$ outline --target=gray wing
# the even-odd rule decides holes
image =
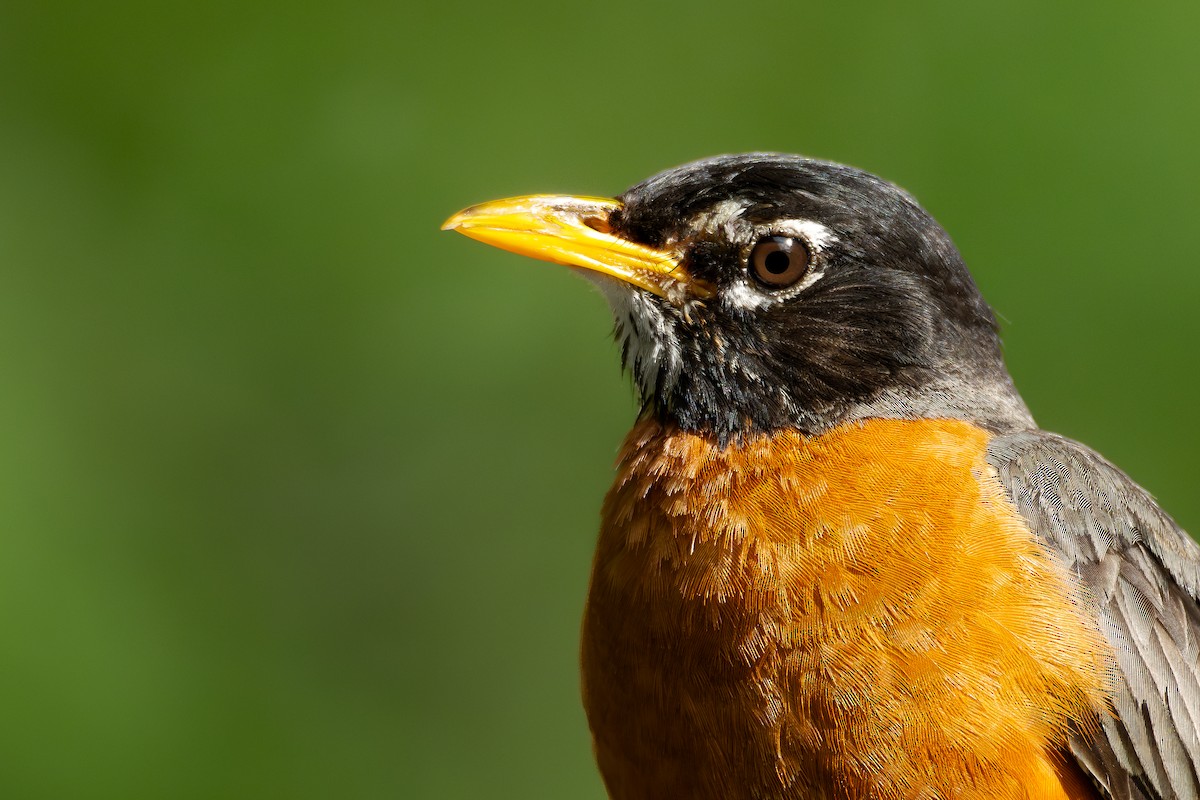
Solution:
[[[1072,738],[1071,751],[1083,769],[1115,800],[1200,799],[1200,609],[1196,598],[1200,579],[1200,549],[1143,489],[1095,452],[1069,439],[1036,430],[994,438],[986,455],[1037,538],[1070,566],[1098,602],[1100,627],[1116,652],[1119,672],[1114,703],[1116,715],[1101,713],[1102,736]]]

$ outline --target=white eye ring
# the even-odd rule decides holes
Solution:
[[[750,311],[775,305],[790,299],[814,284],[824,276],[823,250],[837,241],[836,235],[823,224],[807,219],[778,220],[755,229],[756,237],[749,240],[758,243],[774,238],[799,240],[808,252],[808,266],[791,284],[773,286],[754,275],[752,251],[747,257],[747,275],[732,282],[722,293],[724,302],[734,308]]]

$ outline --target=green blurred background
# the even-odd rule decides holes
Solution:
[[[635,402],[617,366],[604,302],[574,276],[437,231],[444,217],[470,203],[529,191],[611,194],[665,167],[714,153],[760,149],[802,152],[863,166],[911,189],[954,235],[1004,322],[1011,369],[1043,425],[1092,443],[1150,488],[1185,525],[1200,530],[1196,353],[1200,283],[1195,243],[1200,129],[1196,3],[981,4],[931,3],[648,5],[641,3],[152,3],[6,2],[0,9],[0,742],[0,796],[8,798],[602,798],[577,693],[576,641],[599,505]]]

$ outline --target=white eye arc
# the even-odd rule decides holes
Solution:
[[[769,225],[755,226],[753,246],[747,255],[746,274],[729,285],[722,291],[723,301],[734,308],[750,311],[776,305],[794,297],[825,276],[824,252],[837,241],[837,236],[823,224],[807,219],[777,220]],[[787,282],[773,283],[756,272],[753,261],[755,250],[769,240],[796,240],[807,252],[807,263],[799,274],[787,273]],[[759,253],[765,258],[769,257],[769,252],[765,249]],[[794,259],[789,259],[789,269],[794,263]],[[782,265],[776,261],[775,269]]]
[[[761,231],[761,235],[789,236],[802,239],[809,247],[814,256],[831,244],[837,241],[836,235],[826,226],[818,222],[807,219],[779,220]]]

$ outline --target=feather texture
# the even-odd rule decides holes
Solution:
[[[878,420],[847,424],[816,437],[785,431],[726,446],[647,418],[631,431],[604,514],[583,634],[584,697],[601,770],[614,800],[641,798],[809,798],[895,800],[906,798],[1059,800],[1092,796],[1061,757],[1073,725],[1096,718],[1094,709],[1106,701],[1106,645],[1075,591],[1073,577],[1035,541],[984,456],[990,434],[965,422]]]
[[[1196,800],[1200,787],[1196,769],[1200,761],[1200,606],[1197,602],[1200,549],[1142,488],[1092,450],[1063,437],[1037,430],[1000,436],[991,442],[987,456],[1036,536],[1078,579],[1096,605],[1101,629],[1115,651],[1118,673],[1112,713],[1100,713],[1102,736],[1073,735],[1071,749],[1079,763],[1115,800]]]

